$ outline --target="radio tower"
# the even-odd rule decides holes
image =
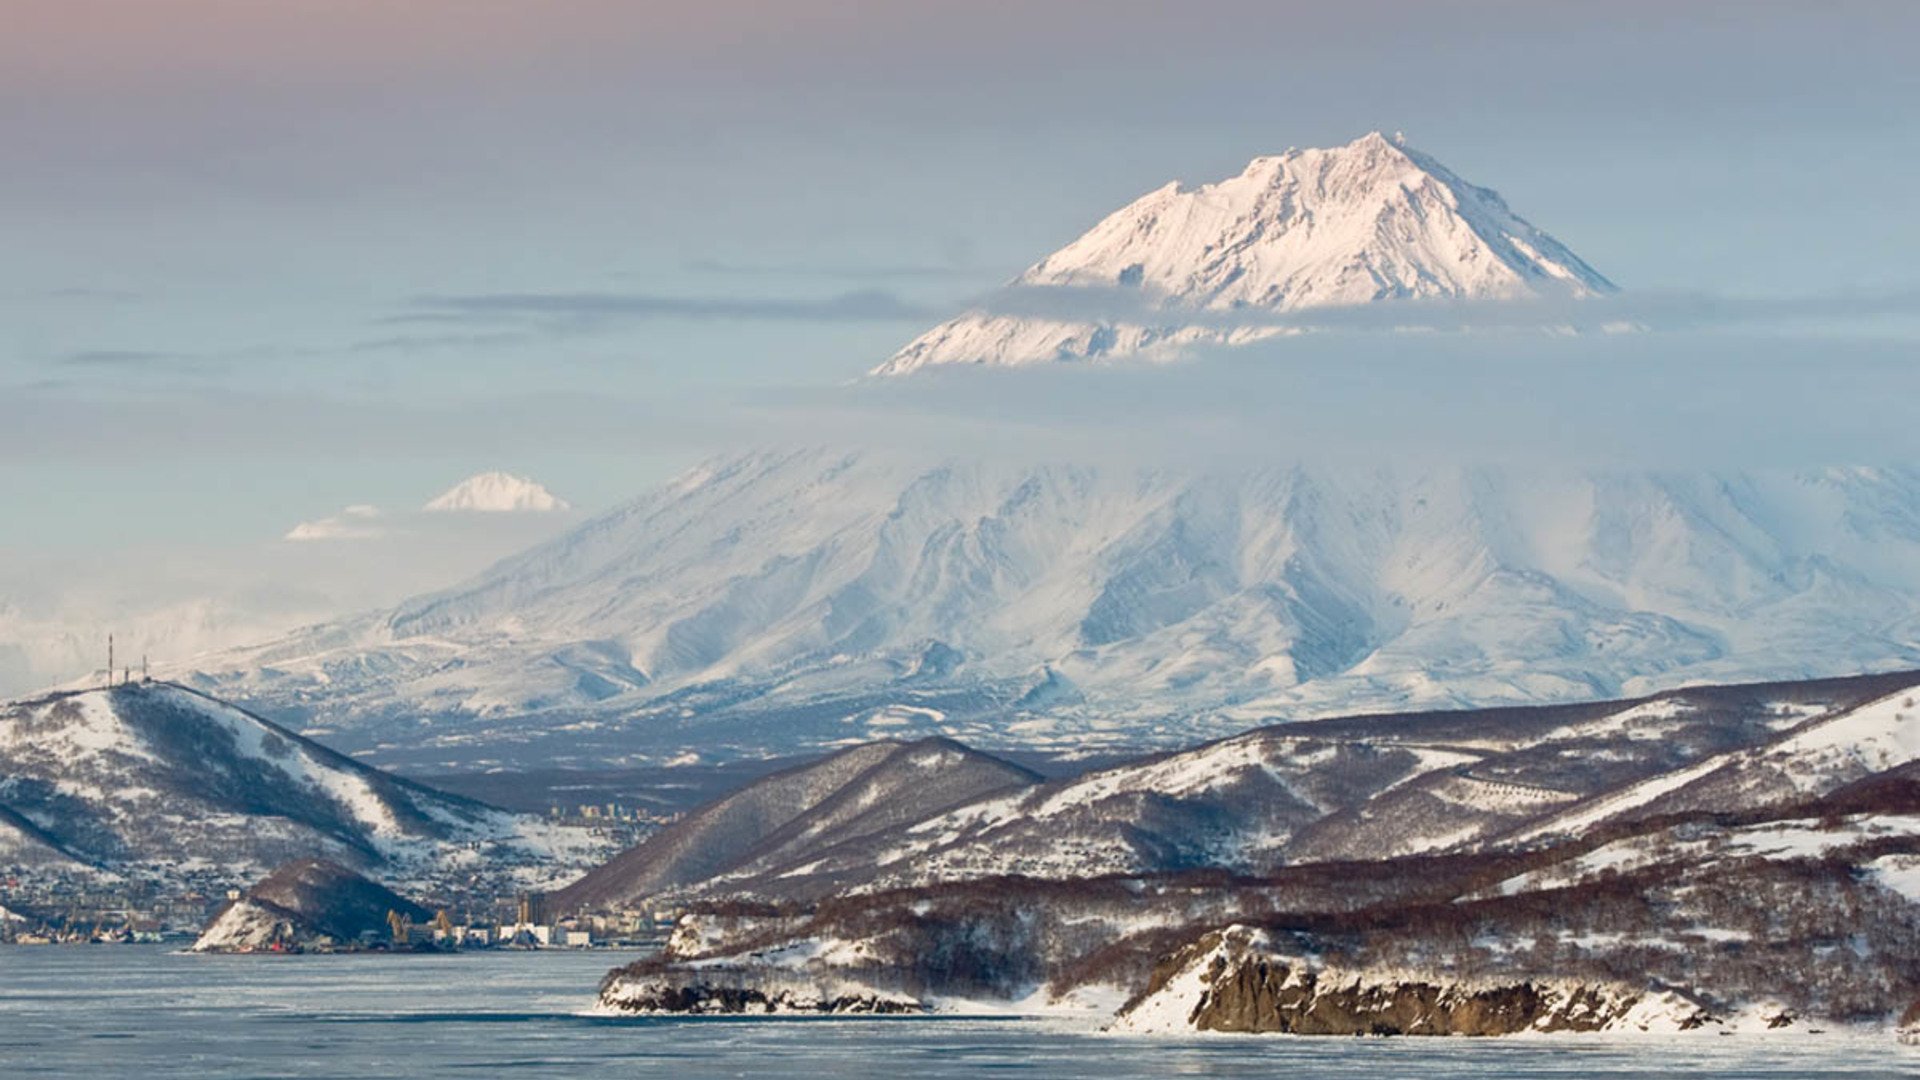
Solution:
[[[107,684],[109,688],[113,685],[114,661],[114,648],[113,635],[109,632],[108,639],[109,662],[107,666]]]

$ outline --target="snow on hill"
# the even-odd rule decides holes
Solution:
[[[555,512],[569,509],[570,505],[550,492],[537,481],[500,471],[488,471],[469,477],[426,503],[422,509],[428,512]]]
[[[723,876],[747,878],[776,869],[785,870],[822,854],[824,847],[879,834],[992,794],[1033,784],[1039,779],[1028,771],[946,740],[932,739],[907,744],[883,741],[864,744],[764,779],[685,818],[550,897],[549,913],[622,906],[659,893]]]
[[[1554,835],[1576,835],[1599,824],[1623,819],[1705,810],[1728,812],[1825,796],[1849,784],[1920,760],[1920,712],[1914,688],[1904,687],[1874,701],[1799,725],[1783,738],[1761,747],[1732,750],[1582,803],[1532,826],[1520,839]]]
[[[1679,690],[1645,701],[1355,718],[1282,725],[1046,783],[955,744],[866,744],[752,785],[664,831],[562,893],[572,909],[682,891],[806,899],[851,890],[914,888],[1012,875],[1056,882],[1209,869],[1261,876],[1295,865],[1507,848],[1570,839],[1657,813],[1716,814],[1795,804],[1907,763],[1920,748],[1905,713],[1920,673],[1856,679]],[[1646,793],[1678,790],[1731,762],[1784,763],[1799,786],[1702,789],[1691,800],[1655,805]],[[874,785],[874,762],[911,763],[912,784]],[[809,810],[829,793],[861,810],[857,819]],[[808,824],[741,814],[767,806]],[[795,785],[811,785],[815,796],[802,799]]]
[[[597,856],[596,847],[549,824],[427,788],[360,764],[243,710],[179,686],[141,683],[41,697],[0,706],[0,864],[31,867],[55,851],[71,865],[186,885],[241,884],[292,858],[324,857],[413,879],[523,865],[547,880]]]
[[[1470,184],[1404,142],[1373,133],[1345,146],[1255,158],[1239,176],[1191,189],[1170,183],[1115,212],[1075,241],[1031,267],[1012,283],[1017,287],[1136,290],[1156,319],[1150,324],[974,310],[922,334],[874,371],[893,376],[940,364],[1016,365],[1061,360],[1106,360],[1135,355],[1164,359],[1195,343],[1236,343],[1279,333],[1281,327],[1250,320],[1237,327],[1219,316],[1284,313],[1396,300],[1507,300],[1543,297],[1582,297],[1614,291],[1614,286],[1557,241],[1512,213],[1496,193]]]

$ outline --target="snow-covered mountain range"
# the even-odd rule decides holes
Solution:
[[[948,740],[865,744],[757,782],[669,827],[550,898],[560,911],[629,906],[665,896],[705,895],[805,901],[847,892],[912,889],[1014,876],[1059,882],[1216,869],[1258,877],[1292,866],[1510,850],[1593,837],[1625,823],[1799,806],[1920,760],[1920,674],[1911,672],[1850,679],[1686,689],[1634,701],[1342,718],[1274,726],[1049,782]],[[912,784],[876,784],[883,764],[918,777]]]
[[[1306,1034],[1499,1034],[1525,1030],[1775,1031],[1840,1024],[1887,1025],[1920,994],[1915,927],[1920,924],[1920,672],[1824,681],[1693,688],[1625,702],[1337,719],[1283,725],[1046,782],[951,743],[869,744],[760,782],[672,826],[545,901],[553,914],[677,903],[687,910],[663,953],[616,970],[602,985],[602,1005],[627,1011],[915,1010],[951,995],[1028,1011],[1039,1002],[1119,1014],[1122,1029],[1284,1031]],[[924,779],[908,785],[871,782],[887,762],[912,765]],[[1221,937],[1250,938],[1248,950],[1218,951]],[[687,852],[713,852],[697,869]]]
[[[1612,284],[1556,240],[1511,212],[1497,193],[1465,182],[1440,163],[1399,141],[1374,132],[1340,148],[1295,150],[1253,160],[1240,175],[1190,189],[1173,182],[1132,202],[1014,279],[1017,290],[1131,290],[1150,321],[1080,318],[1071,313],[968,311],[924,333],[875,370],[891,376],[941,364],[1017,365],[1053,361],[1101,361],[1133,356],[1164,360],[1195,344],[1234,344],[1280,333],[1284,327],[1252,317],[1401,300],[1500,300],[1583,297],[1615,291]]]
[[[1850,469],[1782,473],[1533,475],[1492,468],[1251,467],[1215,471],[945,461],[902,454],[815,450],[747,455],[702,469],[487,572],[463,587],[203,664],[198,685],[323,732],[337,744],[420,758],[777,753],[870,735],[951,735],[985,747],[1173,744],[1270,720],[1369,710],[1588,699],[1702,681],[1811,676],[1920,664],[1915,611],[1920,592],[1920,472]]]
[[[1771,471],[1517,469],[1428,461],[1391,467],[1238,457],[1205,466],[1017,456],[958,459],[945,452],[820,447],[749,452],[719,459],[448,591],[197,662],[180,677],[392,764],[779,754],[882,735],[953,736],[985,748],[1173,745],[1270,721],[1379,709],[1589,699],[1702,682],[1832,675],[1920,664],[1920,470],[1860,468]],[[1413,300],[1593,296],[1613,286],[1567,250],[1426,156],[1376,134],[1342,147],[1258,159],[1239,177],[1189,191],[1171,186],[1132,204],[1021,277],[1020,284],[1063,290],[1132,289],[1161,298],[1185,321],[1156,327],[1060,326],[1026,315],[965,314],[911,345],[880,370],[893,375],[956,361],[1013,366],[1051,357],[1103,357],[1276,327],[1231,326],[1236,313],[1392,305]],[[1022,373],[990,372],[1016,393]]]

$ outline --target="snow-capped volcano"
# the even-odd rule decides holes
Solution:
[[[488,471],[469,477],[426,503],[422,509],[427,512],[554,512],[570,510],[570,504],[553,494],[541,484],[531,479],[500,471]]]
[[[775,449],[726,457],[441,593],[196,662],[184,681],[299,722],[390,764],[414,754],[583,760],[784,754],[870,736],[950,735],[987,748],[1091,749],[1181,742],[1269,721],[1367,710],[1591,699],[1702,682],[1826,675],[1920,665],[1920,469],[1624,471],[1421,460],[1389,464],[1238,457],[1169,463],[1087,456],[955,455],[924,447]],[[1037,286],[1151,290],[1185,305],[1174,329],[1062,323],[975,313],[936,329],[881,370],[965,361],[1000,364],[1110,356],[1282,328],[1191,319],[1425,298],[1585,297],[1613,290],[1608,281],[1483,191],[1399,143],[1372,135],[1345,147],[1258,159],[1238,178],[1190,191],[1169,186],[1122,211],[1020,279]]]
[[[923,334],[874,371],[897,375],[939,363],[1014,365],[1057,360],[1104,360],[1130,356],[1165,359],[1187,345],[1237,343],[1278,334],[1285,327],[1260,316],[1398,300],[1511,300],[1544,297],[1583,297],[1613,292],[1615,286],[1557,241],[1510,211],[1498,193],[1472,185],[1404,142],[1373,133],[1340,148],[1296,150],[1254,159],[1240,175],[1191,189],[1172,182],[1110,215],[1078,239],[1034,265],[1011,284],[1016,289],[1136,290],[1143,321],[1093,320],[1067,313],[969,311]]]

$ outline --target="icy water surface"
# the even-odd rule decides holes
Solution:
[[[610,1019],[583,1015],[602,972],[622,958],[610,953],[474,954],[448,956],[200,957],[153,947],[0,948],[0,1077],[264,1078],[269,1077],[547,1077],[782,1078],[886,1077],[890,1080],[942,1080],[956,1077],[1159,1078],[1176,1077],[1401,1078],[1669,1077],[1887,1077],[1920,1075],[1920,1054],[1883,1038],[1787,1037],[1626,1041],[1210,1038],[1170,1041],[1104,1036],[1067,1023],[1011,1019]]]

